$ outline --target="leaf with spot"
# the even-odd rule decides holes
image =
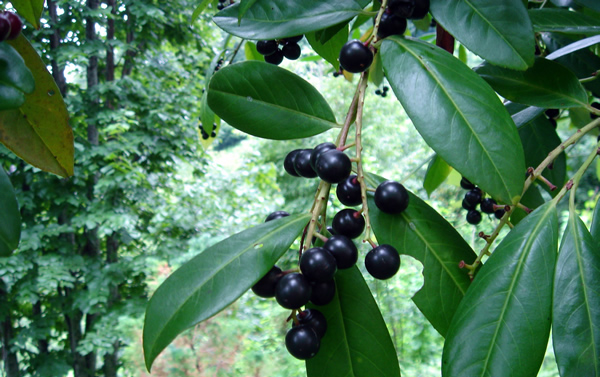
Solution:
[[[210,247],[180,267],[159,286],[150,300],[146,309],[143,333],[143,345],[146,367],[150,370],[152,363],[161,351],[183,331],[211,317],[236,300],[270,270],[275,263],[288,249],[309,221],[310,213],[285,217],[255,226],[232,236]]]
[[[316,356],[306,361],[307,377],[400,377],[400,372],[396,352],[386,325],[377,305],[360,271],[356,266],[350,269],[337,271],[335,279],[336,283],[336,294],[332,302],[324,306],[311,306],[323,313],[326,318],[328,326],[327,331],[321,342],[321,346]]]
[[[552,332],[553,346],[556,360],[561,376],[600,376],[600,244],[594,240],[585,225],[573,210],[570,215],[560,248],[554,276],[554,286],[552,318]]]
[[[536,375],[543,361],[550,332],[552,300],[552,287],[558,240],[558,223],[555,202],[549,202],[534,211],[513,228],[497,247],[475,277],[455,315],[447,335],[442,357],[442,377],[465,376],[474,377],[495,376],[528,377]]]

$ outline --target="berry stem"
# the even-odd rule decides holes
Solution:
[[[581,179],[583,175],[593,162],[595,158],[600,152],[600,147],[597,145],[594,151],[590,153],[584,162],[575,174],[570,181],[573,184],[568,184],[563,187],[557,196],[553,200],[559,197],[560,194],[565,194],[567,190],[571,189],[569,200],[569,210],[571,213],[575,211],[575,194]],[[558,199],[557,201],[557,202],[561,199]]]
[[[312,216],[309,222],[307,231],[306,232],[306,238],[301,245],[300,252],[300,257],[303,250],[307,250],[311,246],[312,241],[319,218],[323,211],[327,203],[331,186],[332,185],[322,180],[319,185],[315,199],[311,211]]]
[[[387,0],[384,0],[381,2],[381,6],[377,14],[374,25],[372,34],[374,37],[371,41],[372,45],[378,42],[378,35],[377,37],[379,26],[380,28],[380,21],[385,10],[387,6]]]
[[[354,122],[356,115],[359,95],[360,81],[356,91],[353,98],[340,133],[336,142],[336,146],[342,146],[346,145],[346,142],[349,131],[351,124]]]

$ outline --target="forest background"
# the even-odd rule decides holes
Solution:
[[[21,242],[15,255],[0,259],[0,307],[2,359],[1,376],[147,376],[140,342],[145,306],[155,287],[180,265],[219,240],[261,221],[271,212],[282,209],[295,214],[309,209],[315,184],[286,175],[281,164],[288,151],[331,140],[334,136],[328,133],[307,140],[272,143],[247,137],[223,124],[212,144],[202,140],[198,132],[201,97],[221,52],[238,50],[234,62],[256,56],[238,40],[228,38],[212,23],[210,10],[190,24],[195,1],[47,1],[39,31],[28,25],[24,32],[47,64],[66,101],[75,138],[75,175],[66,180],[28,165],[0,145],[0,159],[16,191],[23,222]],[[303,376],[305,365],[284,351],[285,313],[275,303],[246,294],[228,309],[178,338],[156,361],[151,376]],[[375,96],[376,87],[370,86],[365,106],[364,145],[377,145],[364,156],[365,163],[375,171],[404,183],[445,217],[475,249],[482,247],[476,228],[466,223],[461,206],[460,174],[454,173],[432,194],[423,188],[423,182],[432,154],[392,96]],[[404,255],[400,273],[390,281],[367,280],[389,328],[403,373],[408,376],[439,376],[443,339],[423,317],[409,298],[422,286],[421,264]],[[332,67],[318,57],[303,40],[302,59],[282,65],[308,79],[327,98],[339,120],[346,112],[355,87],[342,77],[334,77]],[[582,216],[589,223],[592,208],[598,196],[598,174],[592,171],[580,183]],[[569,164],[579,166],[588,147],[596,142],[590,136],[570,152]],[[548,353],[539,376],[558,376],[552,354]],[[558,121],[558,132],[567,134],[572,125],[568,117]],[[497,220],[485,218],[481,227],[490,231]],[[479,61],[472,57],[471,67]]]

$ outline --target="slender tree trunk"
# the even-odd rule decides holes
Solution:
[[[2,342],[2,358],[4,365],[4,369],[7,377],[20,377],[20,373],[19,366],[16,354],[11,351],[11,347],[10,343],[13,338],[13,333],[12,320],[9,314],[7,314],[1,323],[1,329],[0,327]]]
[[[111,352],[106,354],[104,358],[104,377],[117,377],[118,367],[119,369],[118,354],[120,346],[119,338],[113,342],[113,348]],[[119,242],[117,233],[113,233],[106,239],[106,260],[107,264],[112,264],[118,262],[118,254]],[[114,305],[121,300],[117,284],[111,284],[109,287],[109,298],[107,304],[108,310],[111,310]]]
[[[47,4],[53,33],[50,37],[50,47],[51,51],[55,51],[59,48],[60,44],[60,31],[58,27],[58,19],[57,6],[55,0],[48,0]],[[65,97],[67,93],[67,86],[66,79],[64,73],[64,66],[59,66],[57,60],[53,57],[51,61],[52,73],[54,79],[63,97]]]

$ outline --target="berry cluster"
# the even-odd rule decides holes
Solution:
[[[482,218],[481,211],[487,214],[494,214],[497,219],[501,219],[505,215],[505,210],[502,208],[498,208],[497,202],[491,198],[484,198],[484,195],[480,188],[479,188],[464,177],[462,177],[460,184],[462,188],[468,190],[462,202],[462,206],[467,212],[466,219],[468,223],[475,225],[479,224]],[[481,212],[477,210],[479,204]]]
[[[377,35],[379,39],[382,39],[392,35],[402,35],[406,31],[407,25],[407,19],[421,19],[425,17],[429,10],[430,0],[390,0],[384,12],[381,17]]]
[[[21,19],[14,13],[7,11],[2,11],[0,14],[0,42],[7,40],[12,40],[18,37],[22,29],[23,25]]]
[[[257,42],[256,46],[259,53],[264,56],[265,61],[272,64],[278,65],[283,61],[284,57],[290,60],[295,60],[299,58],[301,54],[301,49],[298,43],[304,37],[302,35],[276,40],[261,40]]]
[[[219,59],[214,69],[213,73],[216,73],[222,66],[224,62],[224,60],[223,59]]]
[[[201,123],[198,127],[200,131],[202,138],[205,140],[209,139],[209,137],[215,138],[216,136],[216,130],[217,126],[214,122],[212,131],[210,135],[206,132]]]
[[[388,93],[389,87],[387,86],[382,86],[384,87],[380,90],[381,89],[376,89],[375,92],[375,94],[380,96],[384,98],[387,96],[387,91]]]

